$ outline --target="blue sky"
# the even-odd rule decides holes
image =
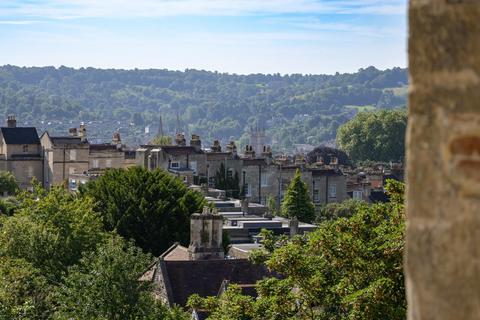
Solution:
[[[406,0],[180,0],[0,0],[0,65],[9,64],[24,66],[56,66],[116,68],[163,68],[177,70],[192,68],[234,73],[299,73],[310,74],[344,72],[353,72],[363,67],[373,65],[381,69],[406,66]]]

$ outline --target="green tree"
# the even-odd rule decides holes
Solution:
[[[0,195],[2,195],[6,193],[10,194],[14,194],[19,190],[17,182],[15,177],[11,172],[7,171],[0,171]]]
[[[19,196],[20,206],[12,217],[0,216],[0,256],[18,259],[24,259],[34,267],[39,269],[49,282],[59,282],[69,266],[78,262],[84,252],[93,250],[98,242],[102,239],[103,233],[101,216],[93,211],[93,202],[91,198],[79,198],[56,186],[49,193],[37,187],[34,193],[25,192]]]
[[[335,203],[329,203],[323,206],[318,210],[316,218],[316,222],[321,222],[325,220],[334,220],[343,217],[351,217],[357,210],[361,206],[369,206],[365,201],[353,199],[349,199],[339,203],[333,202]]]
[[[49,313],[48,310],[49,306],[48,299],[50,288],[40,270],[34,267],[23,259],[14,259],[7,257],[0,257],[0,319],[26,319],[46,319]]]
[[[282,275],[282,279],[266,279],[257,283],[257,299],[248,299],[235,287],[219,298],[202,298],[195,296],[188,302],[193,306],[202,307],[212,313],[211,319],[278,320],[282,319],[329,320],[345,319],[372,320],[380,319],[403,320],[406,316],[406,302],[403,269],[403,252],[405,241],[405,221],[403,199],[403,184],[392,181],[387,186],[387,192],[391,199],[390,203],[368,206],[361,203],[352,207],[353,213],[349,216],[322,222],[317,230],[304,236],[297,236],[287,241],[284,236],[277,239],[270,233],[265,234],[266,243],[263,250],[254,257],[262,255],[267,259],[257,259],[264,262],[268,268]]]
[[[127,242],[118,236],[114,235],[98,246],[96,250],[85,255],[81,260],[79,264],[71,267],[63,285],[58,288],[57,297],[58,308],[54,318],[59,319],[103,319],[107,320],[140,319],[166,319],[169,312],[167,308],[155,301],[149,284],[138,280],[139,276],[145,271],[152,260],[150,256],[144,253],[138,248]],[[185,315],[176,319],[188,319]]]
[[[305,183],[301,180],[301,172],[297,169],[296,173],[287,190],[281,207],[281,215],[285,217],[290,218],[296,217],[299,221],[306,222],[310,222],[314,220],[315,214],[315,209],[314,205],[309,196],[307,187]]]
[[[133,167],[128,169],[111,169],[106,171],[104,175],[95,180],[91,181],[80,190],[80,194],[85,197],[90,197],[94,199],[96,204],[96,211],[100,213],[103,218],[104,227],[106,231],[115,231],[126,239],[134,240],[136,245],[146,251],[158,256],[176,241],[187,245],[189,240],[190,215],[201,210],[206,203],[204,197],[199,193],[188,188],[177,178],[162,170],[150,171],[144,168]]]
[[[403,161],[405,152],[405,136],[407,121],[407,117],[406,110],[383,110],[375,112],[360,112],[351,120],[340,127],[337,134],[337,143],[341,149],[348,153],[351,159],[358,161],[370,160],[375,161],[396,161],[400,160]]]
[[[164,136],[158,135],[154,137],[149,143],[153,145],[167,146],[172,145],[172,137],[170,136]]]

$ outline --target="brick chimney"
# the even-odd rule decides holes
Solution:
[[[190,244],[188,248],[189,258],[191,260],[211,260],[224,259],[224,252],[222,244],[223,217],[213,210],[208,207],[204,207],[203,212],[192,214],[190,220],[191,221],[190,228]]]
[[[14,115],[9,115],[7,118],[7,127],[10,128],[15,128],[16,126],[16,119]]]

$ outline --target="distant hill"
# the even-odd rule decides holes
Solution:
[[[163,119],[163,132],[172,134],[176,131],[199,134],[205,144],[210,144],[213,139],[228,140],[232,138],[242,144],[247,142],[249,128],[253,126],[266,130],[267,139],[274,144],[276,150],[290,149],[295,144],[306,144],[317,145],[334,140],[338,126],[352,117],[360,110],[370,110],[378,108],[391,108],[406,105],[407,69],[396,68],[380,71],[373,67],[361,69],[356,73],[328,75],[266,75],[262,74],[240,75],[194,70],[177,71],[159,70],[125,70],[85,68],[80,69],[45,67],[24,68],[7,65],[0,68],[0,115],[15,114],[20,123],[36,126],[54,133],[65,133],[67,128],[85,121],[91,139],[109,140],[114,129],[119,129],[124,139],[131,144],[140,144],[151,138],[158,131],[160,114]]]

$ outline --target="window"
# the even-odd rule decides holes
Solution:
[[[28,145],[23,145],[22,149],[24,153],[28,152]]]
[[[70,160],[75,161],[76,159],[76,150],[70,150]]]
[[[69,167],[69,174],[75,174],[76,173],[76,169],[72,167]]]
[[[329,194],[330,198],[336,198],[337,189],[336,188],[336,184],[331,184],[329,187]]]
[[[355,199],[359,200],[363,199],[363,191],[353,191],[353,199]]]
[[[107,168],[111,168],[112,166],[112,160],[111,159],[107,159],[106,162],[106,166]]]
[[[94,159],[92,162],[92,167],[95,168],[99,168],[99,161],[98,159]]]
[[[265,173],[261,173],[261,186],[264,187],[268,186],[267,174]]]
[[[195,161],[191,161],[190,164],[190,168],[194,173],[195,175],[197,172],[197,162]]]
[[[180,163],[178,162],[171,162],[170,164],[170,168],[175,169],[181,168],[180,167]]]
[[[251,184],[247,183],[245,183],[244,188],[244,193],[246,197],[250,197],[251,195]]]
[[[320,201],[320,191],[317,189],[316,188],[313,192],[313,200],[315,203],[319,203]]]
[[[212,188],[215,187],[215,177],[209,177],[208,180],[208,186]]]

